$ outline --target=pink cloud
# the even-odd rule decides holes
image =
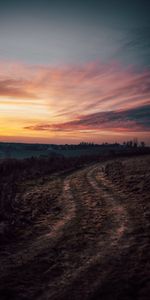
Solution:
[[[49,111],[52,118],[58,120],[55,123],[50,121],[45,124],[39,118],[39,123],[31,126],[25,127],[31,130],[63,130],[65,131],[75,129],[93,129],[99,130],[103,129],[116,130],[147,130],[148,126],[147,121],[143,123],[142,116],[138,118],[132,118],[124,113],[146,106],[150,104],[150,70],[137,71],[135,68],[126,68],[116,63],[108,64],[102,64],[99,62],[94,62],[88,64],[77,66],[72,65],[55,67],[35,66],[30,66],[18,64],[10,64],[1,65],[0,78],[0,96],[24,99],[34,99],[35,102],[40,100],[42,105],[47,107],[47,111]],[[116,120],[111,120],[115,114]],[[108,116],[110,112],[111,117]],[[123,111],[122,115],[120,111]],[[36,115],[36,107],[35,112]]]
[[[119,132],[124,131],[135,132],[150,131],[150,117],[149,119],[150,111],[150,105],[147,105],[132,109],[116,111],[102,112],[86,115],[81,115],[76,119],[69,122],[55,124],[49,125],[51,124],[37,124],[34,126],[27,126],[26,129],[38,131],[66,131],[97,130],[106,130],[113,131],[115,130]]]

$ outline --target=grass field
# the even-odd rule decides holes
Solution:
[[[74,300],[87,299],[91,300],[108,299],[131,300],[129,299],[148,300],[150,293],[150,250],[150,239],[149,235],[150,227],[150,155],[127,158],[114,159],[104,162],[94,163],[70,172],[59,172],[47,175],[42,175],[19,182],[12,208],[6,218],[1,219],[0,228],[1,241],[0,256],[0,300],[48,300]]]

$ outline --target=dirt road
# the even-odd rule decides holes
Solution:
[[[4,300],[28,300],[32,299],[41,300],[72,300],[89,299],[93,300],[104,299],[118,299],[122,300],[139,299],[148,299],[149,273],[148,259],[145,255],[149,248],[149,239],[147,235],[147,224],[145,221],[142,210],[138,208],[136,203],[130,206],[129,194],[126,194],[107,179],[102,170],[104,166],[100,163],[77,171],[66,177],[62,183],[62,192],[55,201],[57,202],[57,208],[62,207],[62,209],[58,214],[56,220],[50,221],[49,217],[52,213],[51,209],[42,222],[47,222],[47,229],[40,234],[13,247],[2,254],[0,294],[0,299]],[[132,208],[133,205],[138,212],[133,217]],[[38,225],[40,227],[40,221]]]

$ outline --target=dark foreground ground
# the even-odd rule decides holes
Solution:
[[[53,176],[44,181],[39,181],[35,184],[31,181],[25,183],[25,192],[18,194],[15,216],[11,229],[4,224],[0,224],[1,245],[0,254],[0,300],[84,300],[88,299],[93,300],[107,299],[114,300],[128,300],[132,299],[145,300],[150,299],[150,156],[144,156],[133,158],[95,164],[67,175]]]

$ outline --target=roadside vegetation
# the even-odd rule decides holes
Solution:
[[[150,149],[143,147],[127,147],[125,152],[93,155],[68,158],[58,155],[51,157],[32,158],[21,160],[10,159],[2,160],[0,164],[0,237],[1,241],[0,250],[0,299],[4,300],[47,299],[51,300],[82,299],[88,300],[123,299],[148,299],[149,291],[148,283],[149,273],[149,255],[150,205],[149,201],[150,187],[150,155],[145,155]]]
[[[41,157],[39,158],[33,157],[21,160],[13,159],[7,159],[1,160],[0,165],[0,234],[1,238],[6,240],[10,238],[10,234],[12,237],[12,231],[14,234],[14,229],[15,225],[18,221],[21,212],[19,207],[23,204],[22,196],[27,190],[33,186],[43,185],[52,179],[55,173],[58,178],[60,178],[66,174],[91,163],[97,162],[101,162],[109,159],[124,156],[133,156],[139,154],[144,154],[150,151],[145,145],[139,147],[135,144],[127,143],[123,151],[114,151],[104,152],[103,155],[101,153],[93,155],[86,155],[71,157],[67,157],[60,155],[55,155],[48,157]],[[123,180],[124,172],[124,168],[122,164],[118,162],[114,165],[110,165],[106,166],[106,174],[109,176],[113,176],[113,181],[114,179],[119,182]],[[83,143],[79,147],[83,148],[88,147],[94,147],[94,145]],[[23,218],[25,220],[27,219],[26,223],[28,222],[29,218],[28,214],[26,213]]]

